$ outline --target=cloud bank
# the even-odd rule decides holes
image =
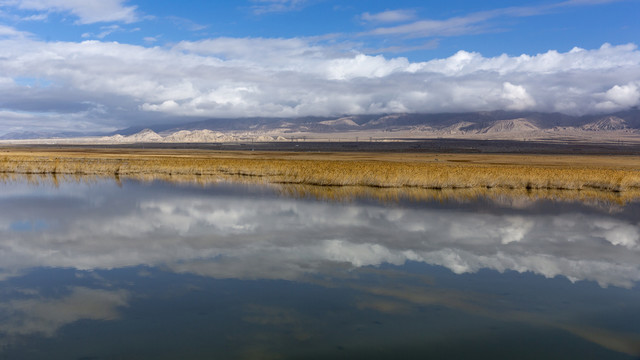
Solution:
[[[34,120],[23,122],[23,127],[50,124],[63,128],[68,126],[54,119],[75,117],[87,127],[98,129],[115,128],[166,117],[283,117],[406,112],[453,112],[507,109],[580,114],[621,110],[640,105],[640,52],[635,44],[617,45],[605,44],[594,50],[575,48],[567,52],[549,51],[541,54],[503,55],[492,57],[461,50],[449,57],[422,62],[414,62],[402,57],[389,58],[345,49],[340,45],[308,38],[219,38],[196,41],[185,41],[163,47],[148,47],[101,41],[67,42],[45,42],[27,37],[11,28],[1,27],[0,32],[0,94],[2,111],[13,114],[26,114]],[[20,126],[9,122],[2,131],[15,130]]]

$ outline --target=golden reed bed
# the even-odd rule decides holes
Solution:
[[[557,198],[560,190],[578,190],[584,194],[601,194],[610,198],[613,193],[622,194],[625,201],[637,198],[640,191],[640,156],[577,156],[466,154],[328,153],[174,150],[90,149],[0,148],[0,172],[6,180],[14,174],[66,176],[106,176],[120,178],[155,179],[204,182],[220,179],[268,183],[324,186],[322,193],[341,193],[336,187],[403,189],[436,189],[442,190],[465,189],[467,194],[496,189],[505,189],[513,191],[528,191],[537,190],[552,191]],[[285,190],[291,192],[312,193],[317,190]]]

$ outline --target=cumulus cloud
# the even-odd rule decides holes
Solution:
[[[507,101],[506,108],[512,110],[524,110],[532,108],[535,106],[535,100],[528,94],[526,90],[523,86],[511,84],[510,82],[504,82],[503,85],[503,98]]]
[[[640,81],[640,53],[635,45],[608,45],[590,50],[575,48],[567,52],[550,51],[532,55],[484,57],[479,53],[460,51],[450,57],[415,63],[403,57],[372,56],[303,38],[276,39],[254,38],[222,38],[181,42],[170,47],[147,47],[99,41],[69,42],[46,42],[10,38],[0,41],[0,79],[36,78],[46,80],[51,86],[31,88],[2,82],[0,88],[5,111],[25,111],[38,107],[52,113],[65,112],[74,104],[90,104],[103,113],[94,112],[84,120],[103,128],[115,119],[128,119],[128,125],[159,115],[177,117],[330,116],[348,113],[352,114],[406,112],[444,112],[477,111],[504,109],[559,112],[579,114],[629,108],[638,104],[638,85]]]
[[[621,107],[629,107],[638,105],[640,102],[640,93],[639,89],[637,85],[633,83],[630,83],[622,86],[616,85],[614,86],[605,93],[605,98],[610,102]]]
[[[136,11],[137,6],[126,6],[124,0],[87,0],[83,1],[71,0],[5,0],[0,2],[0,6],[12,6],[24,10],[48,12],[59,12],[70,13],[78,17],[78,23],[83,24],[88,24],[102,22],[118,22],[131,23],[139,20]],[[42,18],[40,13],[37,17]]]

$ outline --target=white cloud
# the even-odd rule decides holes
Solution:
[[[49,12],[68,12],[78,17],[78,23],[83,24],[88,24],[102,22],[118,22],[131,23],[139,20],[136,11],[137,6],[126,6],[124,0],[4,0],[0,5],[9,6],[14,6],[20,9],[27,10]],[[42,16],[42,14],[35,15],[34,20]]]
[[[630,84],[620,86],[618,85],[614,86],[606,92],[606,98],[610,101],[623,107],[630,107],[640,104],[640,92],[638,86],[632,83],[628,83]]]
[[[250,0],[257,5],[250,6],[255,15],[256,14],[274,13],[281,12],[293,11],[298,10],[304,7],[308,2],[308,0]]]
[[[403,9],[398,10],[389,10],[378,13],[373,14],[366,12],[361,15],[361,19],[368,22],[378,22],[383,23],[398,22],[402,22],[414,19],[416,16],[415,10]]]
[[[0,38],[6,37],[7,38],[18,38],[25,37],[29,35],[28,33],[17,30],[14,28],[0,24]]]
[[[406,58],[398,58],[387,60],[382,55],[374,56],[368,56],[363,54],[359,54],[354,57],[329,60],[326,64],[326,74],[328,79],[333,80],[350,80],[357,77],[372,78],[383,78],[397,71],[406,72],[409,63]]]
[[[640,104],[640,93],[638,85],[632,82],[625,85],[615,85],[603,93],[599,94],[599,102],[594,106],[598,109],[604,111],[614,111],[636,106]]]
[[[386,35],[395,35],[409,37],[423,37],[446,36],[453,36],[486,31],[481,27],[481,23],[494,17],[490,12],[472,14],[465,17],[456,17],[444,20],[421,20],[406,24],[389,27],[380,27],[366,32],[360,35]]]
[[[42,14],[38,14],[22,17],[21,16],[20,20],[25,21],[42,21],[47,19],[48,18],[48,14],[46,13],[40,13]]]
[[[640,81],[640,53],[634,44],[613,46],[608,44],[593,50],[575,48],[568,52],[551,51],[532,55],[484,57],[479,53],[460,51],[450,57],[423,62],[412,62],[402,57],[390,58],[343,51],[340,47],[315,43],[308,39],[219,38],[193,42],[181,42],[172,47],[146,47],[98,41],[72,42],[41,42],[33,39],[0,39],[0,77],[6,80],[0,84],[0,92],[6,111],[69,113],[69,108],[80,107],[75,113],[80,118],[87,110],[85,104],[95,104],[90,121],[105,128],[114,119],[128,119],[130,123],[156,115],[217,117],[334,115],[347,113],[398,112],[442,112],[505,109],[561,112],[579,114],[602,111],[607,102],[610,108],[623,109],[638,104],[638,85]],[[27,88],[6,79],[34,78],[49,81],[49,87]]]
[[[501,18],[512,18],[536,16],[553,11],[581,6],[590,6],[622,0],[572,0],[563,2],[529,6],[515,6],[471,13],[466,15],[443,19],[423,19],[400,25],[381,27],[362,33],[361,35],[386,36],[399,36],[411,38],[442,36],[452,36],[478,34],[496,30],[495,20]],[[384,22],[387,18],[389,22],[398,22],[412,20],[411,13],[402,14],[403,9],[398,11],[389,11],[371,15],[367,12],[361,17],[365,20]]]
[[[535,106],[535,100],[528,94],[526,90],[523,86],[511,84],[510,82],[504,82],[503,85],[503,93],[502,97],[509,102],[505,108],[512,110],[516,110],[520,111],[530,109]]]
[[[96,34],[90,33],[84,33],[80,36],[83,38],[91,38],[102,39],[115,32],[117,32],[126,31],[118,25],[110,25],[108,26],[103,26],[99,28],[103,31]]]
[[[209,25],[203,25],[186,18],[175,16],[168,16],[167,19],[171,21],[173,23],[180,28],[186,29],[190,31],[200,31],[205,29],[209,27]]]

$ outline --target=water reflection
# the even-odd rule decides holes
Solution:
[[[464,358],[479,353],[532,359],[577,343],[581,348],[575,356],[640,356],[640,295],[636,285],[640,278],[640,208],[636,202],[613,208],[563,201],[498,201],[494,198],[465,201],[382,201],[378,198],[353,198],[346,202],[317,201],[315,197],[282,197],[282,188],[226,184],[205,187],[93,179],[88,181],[33,185],[25,182],[4,182],[0,197],[0,258],[3,286],[0,308],[5,354],[19,354],[28,334],[41,336],[29,347],[70,355],[42,339],[55,338],[60,345],[78,335],[78,322],[91,329],[90,321],[108,325],[118,339],[127,334],[136,339],[140,357],[156,357],[149,349],[151,338],[131,334],[133,328],[162,337],[158,329],[186,331],[196,337],[186,342],[202,350],[189,355],[197,359],[205,354],[231,358],[336,356],[389,357],[403,350],[409,357]],[[519,332],[536,340],[523,340],[530,354],[525,356],[502,342]],[[105,355],[106,343],[92,338],[86,353]],[[175,344],[174,355],[184,357],[185,349]],[[549,347],[539,350],[540,341]]]
[[[280,197],[268,188],[255,188],[225,184],[209,188],[177,187],[161,183],[144,184],[132,182],[121,188],[107,181],[94,183],[67,183],[55,188],[26,186],[18,183],[4,185],[0,217],[1,247],[0,260],[5,271],[15,273],[27,268],[40,266],[100,269],[141,265],[163,265],[180,272],[189,272],[216,277],[247,279],[264,278],[292,280],[309,273],[323,272],[328,264],[341,263],[356,267],[387,263],[400,265],[409,260],[443,266],[458,274],[476,272],[481,269],[529,271],[551,278],[560,275],[573,281],[594,280],[604,287],[612,285],[629,288],[640,279],[640,230],[637,204],[628,205],[623,211],[611,214],[576,204],[540,202],[514,208],[488,201],[477,201],[469,204],[447,203],[417,203],[384,205],[374,202],[336,203],[298,200]]]
[[[82,319],[101,320],[111,320],[119,318],[118,307],[127,305],[128,292],[123,290],[112,290],[94,289],[76,286],[64,289],[65,293],[58,297],[52,298],[39,293],[33,289],[19,289],[22,296],[0,304],[0,313],[4,314],[3,321],[0,325],[0,330],[5,336],[12,337],[19,335],[26,335],[35,333],[47,336],[53,336],[60,327]]]

